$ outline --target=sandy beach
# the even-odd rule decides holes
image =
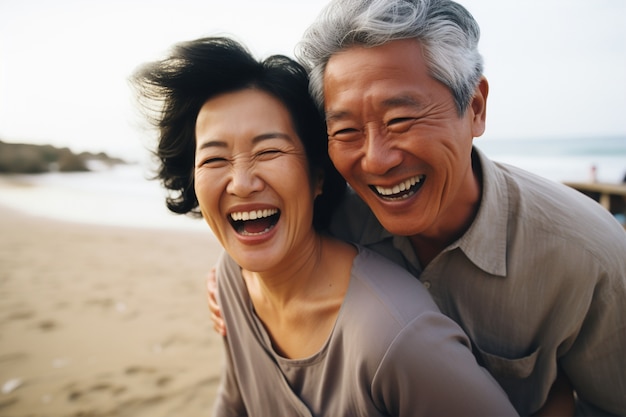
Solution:
[[[221,249],[209,232],[182,231],[101,226],[50,220],[0,206],[0,417],[130,416],[135,417],[184,416],[209,416],[223,360],[221,339],[211,330],[205,292],[205,273],[215,261]]]

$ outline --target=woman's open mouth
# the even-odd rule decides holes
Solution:
[[[249,236],[259,235],[267,232],[275,226],[280,217],[280,211],[275,208],[270,209],[256,210],[241,212],[234,212],[229,215],[230,222],[235,231],[240,235]]]

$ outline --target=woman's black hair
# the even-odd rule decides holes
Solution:
[[[346,183],[333,166],[327,152],[327,135],[325,121],[308,92],[308,77],[304,68],[294,60],[282,55],[274,55],[262,61],[258,61],[237,41],[224,37],[210,37],[176,44],[165,59],[145,64],[134,73],[131,80],[145,114],[159,130],[158,145],[154,153],[158,162],[156,177],[170,193],[166,199],[167,208],[175,213],[200,215],[198,204],[194,189],[195,131],[196,118],[202,106],[208,99],[224,93],[253,88],[266,92],[282,102],[290,114],[296,132],[303,143],[312,176],[321,169],[324,176],[322,194],[315,199],[313,226],[319,230],[327,227],[333,211],[344,195]]]

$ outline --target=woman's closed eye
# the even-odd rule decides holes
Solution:
[[[213,157],[206,157],[201,160],[200,166],[215,167],[219,167],[224,165],[228,163],[228,162],[227,158],[223,157],[215,156],[211,156]]]
[[[274,148],[271,148],[267,149],[261,150],[255,153],[255,159],[266,160],[272,159],[283,154],[284,153],[282,150]]]

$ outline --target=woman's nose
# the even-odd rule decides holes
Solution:
[[[263,186],[263,181],[257,174],[256,169],[251,164],[237,163],[232,166],[228,183],[227,188],[228,193],[242,197],[246,197],[255,192],[262,190]]]

